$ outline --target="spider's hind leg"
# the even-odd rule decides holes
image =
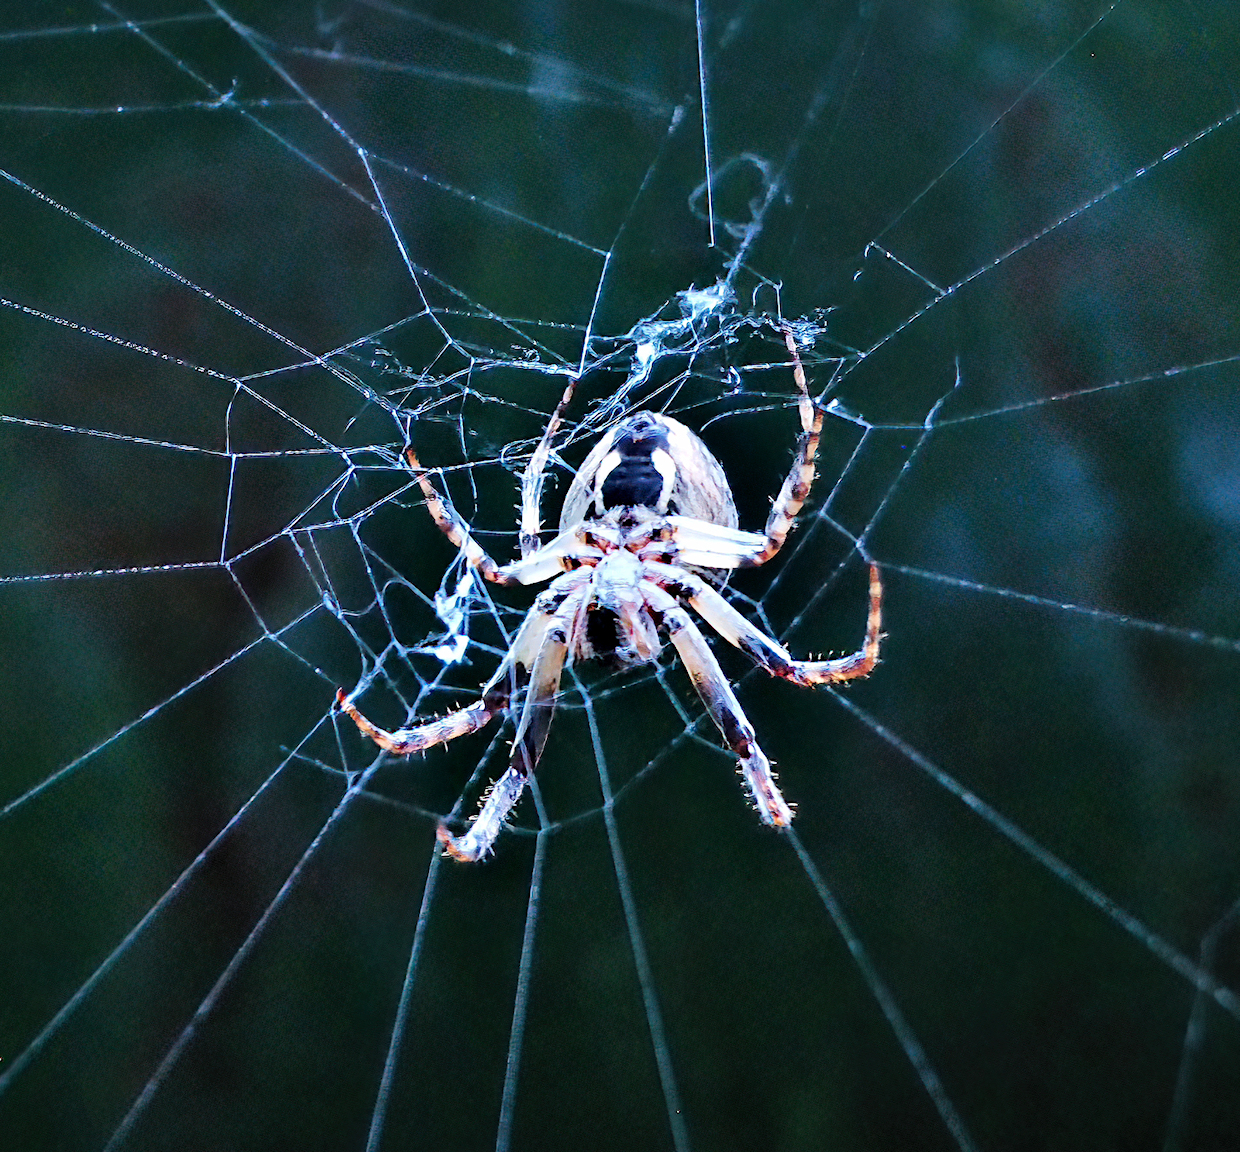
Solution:
[[[545,631],[563,598],[554,584],[542,594],[526,616],[504,660],[482,690],[480,700],[443,717],[393,731],[382,729],[364,716],[343,689],[337,689],[337,704],[354,722],[361,733],[374,741],[378,746],[395,755],[410,755],[478,731],[507,708],[513,692],[523,684],[542,642]],[[571,588],[576,584],[564,581]]]
[[[390,732],[375,725],[364,716],[342,689],[337,689],[337,704],[355,723],[362,734],[369,737],[381,748],[396,755],[407,755],[419,752],[480,730],[507,706],[508,698],[506,691],[495,691],[485,693],[482,699],[473,704],[442,717],[419,725]]]
[[[529,684],[513,744],[513,754],[509,767],[488,791],[477,814],[464,834],[455,836],[441,824],[436,834],[446,853],[463,862],[474,862],[488,855],[508,816],[519,800],[544,748],[553,715],[562,672],[568,649],[568,632],[583,593],[574,590],[564,597],[541,631],[540,643],[530,671]]]
[[[513,694],[531,678],[538,684],[539,662],[543,657],[550,631],[576,610],[582,588],[590,578],[589,570],[563,575],[541,593],[525,617],[503,661],[482,690],[480,700],[443,717],[393,731],[382,729],[366,718],[342,689],[337,690],[337,704],[354,722],[362,734],[390,753],[397,755],[413,754],[477,731],[507,709]],[[512,807],[520,793],[519,789],[507,808]],[[545,741],[545,729],[540,740]]]
[[[752,796],[762,823],[778,827],[790,826],[795,813],[778,788],[768,759],[756,740],[755,732],[702,634],[685,610],[666,592],[649,582],[643,582],[642,590],[650,607],[661,615],[670,639],[686,668],[696,690],[727,743],[737,756],[742,776]]]

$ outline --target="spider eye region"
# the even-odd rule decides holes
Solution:
[[[599,468],[596,484],[596,505],[601,514],[611,508],[641,506],[664,512],[676,475],[676,466],[669,452],[666,431],[657,423],[652,421],[632,424],[617,436]]]

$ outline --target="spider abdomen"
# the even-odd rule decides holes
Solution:
[[[583,462],[565,498],[560,524],[563,532],[587,520],[603,518],[611,509],[627,507],[647,508],[661,516],[673,513],[732,528],[737,526],[736,510],[723,468],[705,445],[689,428],[663,413],[636,412],[613,425]]]

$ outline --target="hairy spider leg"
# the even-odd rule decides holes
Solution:
[[[737,755],[741,772],[763,823],[781,827],[789,826],[793,819],[793,810],[784,799],[777,785],[768,759],[756,741],[755,732],[702,634],[688,614],[671,595],[652,582],[643,579],[641,588],[647,606],[659,616],[704,705],[729,746]]]
[[[418,460],[413,448],[409,447],[405,452],[405,458],[425,497],[427,509],[438,526],[451,542],[462,551],[468,564],[476,568],[489,581],[503,585],[516,584],[518,580],[503,570],[475,540],[469,527],[439,493]]]
[[[375,725],[364,716],[341,688],[337,692],[337,701],[341,709],[352,718],[359,730],[383,749],[397,755],[410,755],[477,731],[506,709],[513,693],[524,685],[546,638],[546,634],[566,600],[589,580],[590,572],[584,569],[579,572],[563,576],[541,593],[525,617],[504,659],[484,687],[479,701],[441,718],[390,732]]]
[[[441,823],[436,836],[449,855],[462,862],[475,862],[489,853],[509,814],[518,801],[542,753],[553,717],[568,646],[569,629],[586,591],[578,589],[566,596],[542,633],[542,640],[530,674],[530,681],[513,744],[513,754],[509,767],[487,792],[467,832],[457,838]]]
[[[869,571],[869,610],[863,647],[847,656],[821,661],[796,661],[785,648],[746,619],[705,581],[674,566],[655,562],[646,562],[647,572],[674,596],[686,600],[705,622],[727,641],[742,651],[767,672],[802,686],[836,683],[868,676],[878,662],[881,634],[882,584],[877,566],[871,563]]]
[[[480,730],[507,707],[508,690],[494,690],[484,694],[481,700],[446,716],[420,725],[390,732],[375,725],[362,715],[342,689],[337,689],[337,704],[354,721],[360,732],[385,750],[398,755],[412,754]]]
[[[765,530],[766,543],[761,551],[743,561],[741,567],[760,566],[776,555],[782,547],[810,491],[815,474],[814,463],[823,423],[823,414],[810,397],[805,373],[791,328],[784,327],[785,343],[793,359],[794,377],[799,392],[798,407],[802,429],[798,442],[796,457],[769,515]]]
[[[577,567],[584,561],[596,560],[600,554],[597,549],[583,543],[580,527],[560,534],[546,545],[511,563],[501,566],[475,541],[469,527],[436,489],[411,448],[404,454],[425,496],[427,508],[435,522],[453,544],[463,552],[468,564],[476,568],[487,580],[502,585],[529,585],[543,581]]]
[[[522,474],[521,483],[521,512],[519,542],[522,559],[527,558],[539,549],[541,525],[541,501],[545,470],[554,437],[562,423],[563,415],[572,399],[578,379],[575,375],[570,375],[564,391],[545,428],[539,443]]]

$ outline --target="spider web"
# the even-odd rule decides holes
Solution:
[[[1240,1138],[1240,780],[1237,776],[1240,501],[1235,188],[1240,70],[1235,10],[1211,3],[720,5],[196,4],[24,5],[0,28],[0,259],[4,736],[0,1132],[23,1149],[525,1147],[674,1148],[1232,1148]],[[531,596],[478,585],[428,518],[400,455],[411,441],[495,557],[514,556],[517,479],[569,378],[581,377],[547,477],[546,525],[593,438],[623,412],[656,406],[700,429],[731,477],[744,527],[758,528],[787,468],[798,424],[779,319],[793,320],[827,418],[816,490],[782,556],[728,586],[735,605],[801,655],[856,647],[865,621],[865,552],[884,569],[887,642],[876,675],[844,691],[805,691],[760,677],[722,643],[715,648],[799,812],[788,834],[761,828],[682,671],[670,658],[644,673],[573,668],[535,786],[485,866],[443,863],[433,833],[444,813],[467,814],[504,763],[510,726],[407,761],[381,757],[332,706],[339,685],[384,725],[466,704],[495,667]]]

